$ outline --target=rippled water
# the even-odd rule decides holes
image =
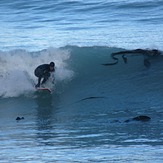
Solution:
[[[102,66],[103,63],[115,62],[110,57],[111,53],[123,50],[142,48],[154,48],[162,50],[163,16],[163,4],[162,0],[153,1],[151,0],[89,0],[85,1],[81,0],[31,0],[27,1],[23,0],[1,0],[0,5],[0,82],[1,87],[0,94],[0,162],[4,163],[19,162],[109,162],[158,162],[162,163],[163,157],[163,113],[162,90],[163,86],[162,81],[162,56],[154,57],[149,58],[151,66],[148,70],[143,63],[143,56],[139,55],[127,56],[128,64],[123,63],[121,56],[119,56],[119,64],[108,67]],[[34,85],[36,78],[33,73],[35,67],[42,63],[49,63],[52,59],[56,64],[56,69],[55,76],[56,82],[53,94],[35,92]],[[150,116],[151,120],[146,122],[136,121],[131,121],[127,123],[124,121],[140,115]],[[16,117],[23,117],[25,118],[17,122]]]
[[[93,99],[89,101],[85,101],[68,105],[63,105],[65,98],[54,96],[51,98],[39,95],[36,99],[24,98],[1,100],[0,120],[1,140],[0,148],[1,148],[0,162],[77,162],[116,162],[114,161],[123,162],[129,161],[132,162],[138,161],[139,162],[161,162],[163,158],[162,155],[163,150],[162,145],[163,140],[162,137],[162,108],[151,108],[145,109],[141,108],[134,111],[130,108],[124,110],[107,108],[102,107],[105,102],[106,104],[106,99],[96,99],[96,105],[91,103],[94,103]],[[134,122],[126,123],[123,121],[140,112],[148,112],[148,115],[155,115],[150,122]],[[15,119],[17,116],[24,117],[24,120],[16,121]],[[118,119],[120,121],[114,121]]]
[[[163,26],[162,22],[163,17],[162,16],[163,6],[162,1],[158,0],[158,1],[145,0],[141,1],[137,0],[128,1],[120,0],[121,1],[113,0],[102,0],[98,1],[94,0],[89,0],[85,1],[81,0],[75,0],[71,1],[67,0],[57,1],[50,0],[46,1],[38,0],[28,0],[30,1],[20,0],[13,1],[7,0],[2,0],[0,10],[1,25],[0,30],[1,30],[0,49],[8,49],[23,48],[31,50],[41,50],[50,46],[59,47],[67,45],[90,46],[96,45],[103,46],[111,46],[125,48],[157,48],[162,49],[162,32]]]

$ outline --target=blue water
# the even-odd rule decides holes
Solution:
[[[124,50],[129,50],[138,48],[163,50],[163,1],[159,0],[133,0],[129,1],[123,0],[89,0],[85,1],[81,0],[49,0],[45,1],[41,0],[17,0],[13,1],[9,0],[0,0],[0,86],[1,84],[0,94],[0,162],[5,163],[16,162],[113,162],[162,162],[163,158],[163,103],[162,99],[163,95],[163,63],[163,55],[150,57],[151,68],[145,67],[143,63],[145,57],[141,55],[131,55],[127,56],[128,62],[126,65],[120,55],[118,64],[110,66],[103,66],[102,63],[111,63],[115,61],[110,57],[113,52],[118,52]],[[34,87],[37,80],[33,73],[34,69],[40,64],[52,62],[56,62],[55,82],[52,93],[44,92],[37,92]],[[151,120],[146,122],[136,121],[126,122],[124,121],[140,115],[150,116]],[[24,117],[24,119],[16,122],[16,117]]]
[[[81,0],[65,0],[59,1],[50,0],[46,1],[38,0],[31,0],[27,1],[23,0],[15,0],[14,2],[9,0],[1,0],[1,4],[0,11],[1,25],[0,29],[1,33],[0,48],[2,49],[25,48],[34,50],[39,49],[41,50],[50,46],[59,47],[67,45],[90,46],[98,45],[101,46],[111,46],[123,48],[149,48],[153,47],[162,49],[162,34],[163,30],[162,17],[163,4],[162,0],[153,1],[151,0],[134,0],[130,1],[124,0],[89,0],[85,1]]]

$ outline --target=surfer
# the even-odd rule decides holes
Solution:
[[[40,87],[40,84],[44,84],[49,78],[50,77],[50,73],[55,71],[55,63],[54,62],[50,62],[50,64],[44,64],[40,65],[35,69],[34,73],[37,78],[38,76],[38,82],[35,87],[38,88],[36,87]],[[42,77],[43,79],[41,83],[41,81]]]

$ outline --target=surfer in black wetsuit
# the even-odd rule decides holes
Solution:
[[[48,79],[50,77],[50,73],[55,71],[55,64],[56,63],[52,62],[49,64],[43,64],[37,67],[34,72],[35,76],[38,77],[38,82],[36,86],[35,85],[36,88],[41,86],[40,85],[40,84],[44,84]],[[41,81],[42,77],[43,79],[41,83]]]

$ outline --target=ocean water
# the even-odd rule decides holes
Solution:
[[[95,162],[163,162],[163,103],[162,99],[163,95],[163,55],[149,57],[150,67],[144,67],[144,56],[139,54],[132,55],[126,55],[127,59],[127,64],[124,63],[121,55],[117,56],[119,60],[117,64],[109,66],[104,66],[103,63],[114,63],[111,54],[115,52],[140,48],[145,49],[159,49],[162,53],[163,47],[163,1],[159,0],[89,0],[85,1],[81,0],[31,0],[27,1],[23,0],[0,0],[0,86],[0,163],[21,162]],[[52,88],[52,93],[44,92],[37,92],[34,87],[37,80],[33,73],[35,68],[40,64],[52,62],[56,62],[55,83]],[[135,121],[131,119],[142,115],[150,117],[150,121]],[[17,117],[25,117],[21,120],[16,120]]]

